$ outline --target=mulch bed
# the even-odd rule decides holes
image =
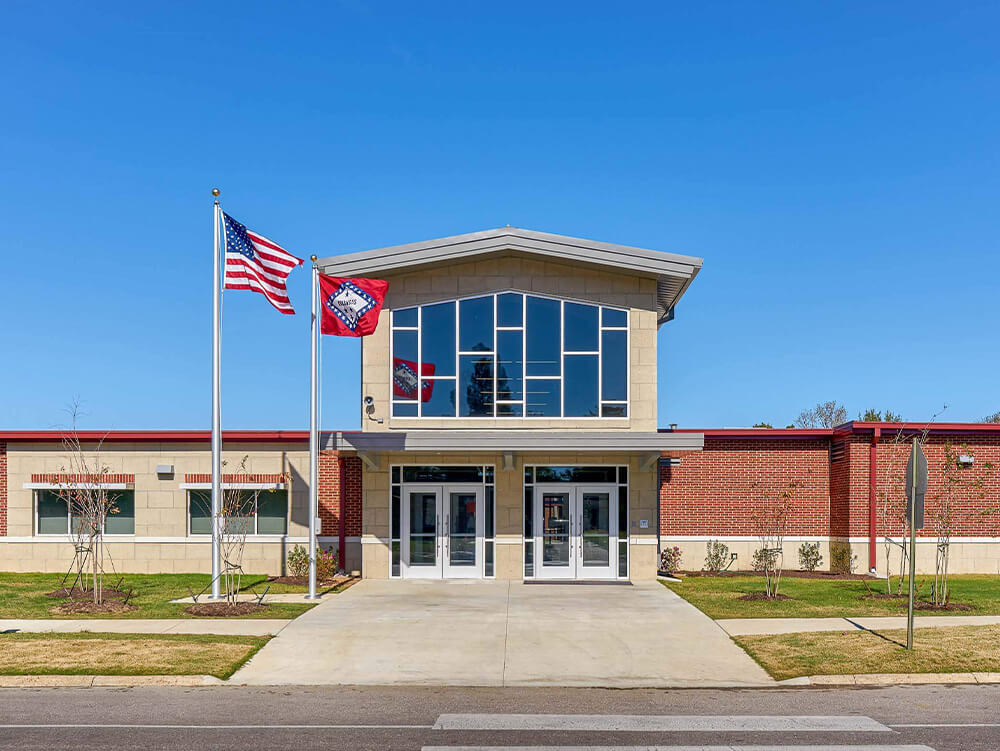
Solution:
[[[782,570],[782,577],[831,580],[872,580],[876,578],[865,574],[837,573],[822,571]],[[686,577],[716,577],[720,578],[754,576],[763,577],[763,573],[752,571],[726,571],[715,573],[704,571],[686,571],[674,575]]]
[[[746,601],[768,601],[791,600],[792,598],[781,593],[770,596],[763,592],[755,592],[753,593],[745,594],[738,598],[739,600]]]
[[[299,577],[295,576],[277,576],[275,577],[268,577],[267,583],[274,583],[288,585],[308,586],[308,576]],[[325,579],[317,579],[317,585],[326,587],[331,586],[335,586],[350,579],[350,577],[334,577]]]
[[[137,610],[137,605],[127,605],[117,600],[106,600],[98,605],[91,600],[76,599],[57,606],[50,609],[50,613],[63,615],[82,614],[118,614]]]
[[[972,611],[974,608],[967,604],[950,602],[944,605],[936,605],[932,603],[924,601],[915,601],[914,605],[914,609],[919,611],[950,612]]]
[[[67,587],[63,587],[52,592],[46,593],[45,597],[56,598],[68,598],[72,600],[93,600],[93,591],[89,589],[85,590],[78,587],[71,588]],[[103,599],[120,600],[124,600],[129,593],[110,587],[102,588]]]
[[[241,616],[256,613],[267,610],[268,606],[250,602],[229,603],[225,602],[212,602],[195,604],[185,608],[185,612],[196,616],[211,617],[222,617]]]

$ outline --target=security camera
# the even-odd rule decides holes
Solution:
[[[374,398],[370,396],[365,396],[363,401],[365,406],[369,407],[374,405]]]

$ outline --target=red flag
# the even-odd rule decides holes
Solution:
[[[412,400],[416,398],[418,381],[417,374],[417,363],[394,356],[393,361],[393,393],[395,397]],[[421,385],[420,396],[421,401],[426,402],[430,400],[433,389],[434,380],[424,380]],[[435,365],[431,363],[423,363],[421,369],[421,376],[426,377],[433,376],[435,371]]]
[[[360,337],[369,335],[375,331],[380,313],[389,284],[383,280],[360,278],[341,278],[318,274],[320,289],[321,311],[321,333],[330,335]]]

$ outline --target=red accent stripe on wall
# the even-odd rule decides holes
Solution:
[[[281,474],[223,474],[222,483],[253,483],[260,484],[283,483],[287,481],[286,475]],[[189,473],[185,475],[185,483],[211,483],[212,478],[210,473]]]
[[[101,482],[106,483],[135,483],[135,474],[79,474],[57,473],[36,473],[31,475],[31,482],[36,483],[68,484]]]

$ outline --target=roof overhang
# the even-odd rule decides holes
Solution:
[[[605,453],[610,452],[649,452],[702,450],[704,443],[704,434],[691,432],[668,434],[653,432],[608,431],[542,431],[419,430],[415,431],[391,431],[336,433],[334,443],[336,449],[363,452],[450,452],[465,453],[488,452],[552,452],[556,451]]]
[[[405,272],[435,265],[443,265],[498,254],[512,254],[541,257],[550,260],[610,269],[657,280],[658,323],[672,320],[674,308],[704,263],[701,258],[510,227],[491,230],[322,258],[317,261],[320,272],[335,276],[363,276]]]

